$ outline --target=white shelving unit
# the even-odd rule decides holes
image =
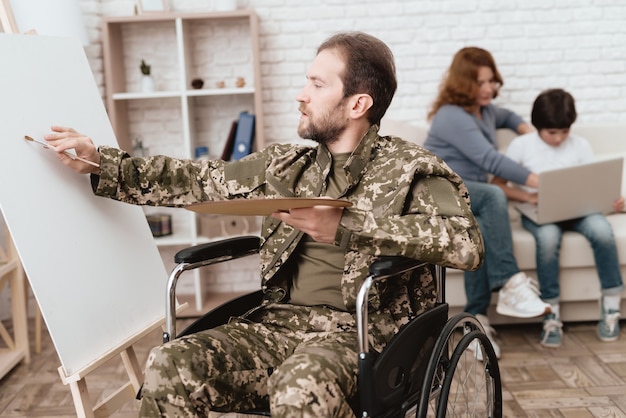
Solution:
[[[5,237],[6,253],[3,245],[0,245],[0,293],[5,288],[5,284],[9,284],[11,294],[12,334],[0,322],[0,341],[3,348],[0,348],[0,379],[4,376],[16,365],[22,360],[30,363],[30,355],[28,338],[27,319],[26,278],[19,257],[7,229],[4,231]],[[0,228],[5,228],[3,217],[0,212]]]
[[[228,12],[196,13],[154,13],[123,17],[107,17],[103,19],[103,51],[107,110],[120,147],[133,154],[136,142],[140,141],[150,155],[163,154],[183,158],[194,158],[196,146],[208,146],[211,159],[220,157],[232,123],[243,110],[255,114],[255,128],[254,149],[261,149],[264,145],[260,66],[258,38],[258,18],[252,10],[237,10]],[[179,209],[146,208],[146,213],[167,213],[171,215],[173,235],[155,239],[158,246],[175,246],[192,245],[210,240],[198,232],[196,214]],[[150,92],[141,91],[141,72],[139,68],[142,59],[150,65],[156,88]],[[198,273],[194,273],[197,310],[202,308],[202,290]],[[195,89],[190,84],[197,77],[204,81],[203,88]],[[245,85],[237,88],[236,81],[241,76],[245,81]]]

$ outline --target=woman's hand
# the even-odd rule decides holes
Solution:
[[[535,131],[532,125],[528,125],[530,124],[523,122],[517,126],[516,130],[519,135],[521,135],[533,132]]]
[[[526,202],[534,204],[537,204],[538,202],[538,193],[528,193],[527,191],[527,198]]]
[[[76,159],[74,159],[63,152],[73,148],[77,156],[84,159],[92,162],[98,165],[100,164],[100,155],[91,138],[77,132],[73,129],[68,127],[52,126],[51,129],[54,132],[44,136],[45,139],[57,153],[57,157],[64,165],[77,172],[83,174],[87,173],[96,174],[100,173],[100,168]]]

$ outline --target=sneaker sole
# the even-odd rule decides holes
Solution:
[[[558,348],[563,344],[559,343],[557,344],[551,343],[545,343],[540,341],[540,345],[547,348]]]
[[[517,311],[507,308],[496,306],[496,312],[501,315],[520,318],[532,318],[547,315],[551,313],[551,309],[547,306],[543,311],[535,313],[521,313]]]
[[[597,334],[598,339],[603,342],[613,342],[618,340],[619,339],[619,335],[614,337],[604,338]]]

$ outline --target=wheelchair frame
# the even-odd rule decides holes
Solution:
[[[404,257],[389,256],[377,259],[373,264],[357,295],[358,368],[359,406],[361,418],[374,417],[420,417],[475,416],[500,418],[502,414],[502,396],[499,369],[494,350],[481,325],[474,316],[464,312],[448,319],[448,306],[445,300],[445,267],[433,266],[437,290],[436,306],[414,318],[394,336],[382,353],[370,353],[368,339],[368,297],[370,289],[376,282],[423,267],[426,263]],[[254,236],[242,236],[198,245],[181,250],[175,256],[176,265],[168,278],[166,296],[166,329],[163,334],[163,341],[168,343],[176,334],[176,286],[182,272],[258,253],[261,238]],[[205,314],[181,332],[180,336],[202,331],[228,322],[230,317],[241,315],[261,303],[262,295],[260,290],[225,303]],[[471,343],[482,351],[484,360],[480,362],[474,352],[468,350]]]

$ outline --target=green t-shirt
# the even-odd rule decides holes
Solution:
[[[291,293],[291,303],[310,306],[317,305],[329,305],[341,310],[346,310],[343,300],[341,290],[341,279],[345,263],[344,258],[345,252],[335,245],[315,242],[310,236],[305,235],[300,243],[300,249],[298,253],[293,277]],[[333,154],[333,167],[328,179],[327,197],[337,198],[345,191],[347,184],[347,176],[343,167],[351,153]]]

